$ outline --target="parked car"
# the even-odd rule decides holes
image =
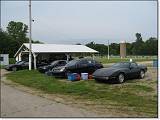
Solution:
[[[29,63],[25,61],[19,61],[14,64],[11,64],[5,67],[5,69],[11,71],[15,71],[25,69],[27,69],[29,65]]]
[[[71,61],[64,66],[58,67],[53,68],[52,70],[47,72],[46,74],[48,75],[52,75],[56,77],[66,77],[67,73],[87,73],[91,74],[96,70],[102,68],[103,66],[102,64],[94,60],[90,59],[82,58],[83,59],[73,60]]]
[[[53,61],[51,64],[44,66],[38,67],[38,71],[42,73],[44,73],[54,68],[55,67],[64,66],[68,63],[67,62],[66,60],[55,60],[57,61]]]
[[[14,64],[11,64],[5,67],[6,70],[11,71],[15,71],[24,69],[28,69],[29,67],[29,62],[25,61],[19,61]],[[47,65],[47,63],[37,63],[37,67],[45,65]],[[32,67],[33,69],[34,65],[32,62]]]
[[[147,67],[142,65],[138,65],[137,63],[133,62],[119,62],[121,63],[117,63],[112,66],[108,68],[104,68],[96,70],[93,74],[93,78],[98,81],[102,80],[106,81],[107,80],[117,80],[118,83],[122,83],[126,80],[128,79],[139,78],[143,79],[145,76],[146,71],[147,73]]]

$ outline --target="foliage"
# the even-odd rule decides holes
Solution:
[[[28,26],[25,24],[21,22],[18,22],[10,21],[7,27],[7,30],[5,31],[4,32],[1,28],[0,31],[0,54],[9,54],[9,57],[13,57],[16,52],[22,44],[27,42],[27,43],[29,42],[29,38],[27,36],[28,30]],[[32,40],[33,43],[42,43],[39,41],[34,41]]]
[[[23,43],[29,42],[29,38],[27,36],[28,30],[28,26],[25,24],[21,22],[18,22],[12,21],[8,24],[6,32],[1,29],[0,30],[0,54],[7,54],[11,55],[8,57],[13,57],[16,52]],[[127,48],[126,46],[127,51],[127,55],[157,55],[158,53],[158,42],[157,38],[152,37],[147,40],[144,42],[140,33],[137,33],[135,34],[136,38],[135,42],[131,43],[127,43]],[[100,52],[100,55],[107,55],[108,53],[108,45],[103,44],[99,44],[93,42],[93,41],[85,45],[96,50]],[[120,54],[119,50],[120,45],[117,43],[111,43],[109,47],[110,47],[110,55],[118,55]],[[38,41],[36,41],[32,40],[32,43],[43,43],[37,40]],[[80,43],[77,43],[77,45],[80,45]]]
[[[158,55],[158,42],[157,38],[152,37],[147,40],[144,42],[140,33],[136,33],[135,35],[136,37],[136,41],[132,43],[126,43],[126,47],[127,55]],[[100,52],[100,55],[107,55],[108,53],[108,45],[101,44],[97,44],[92,41],[93,42],[91,42],[85,45]],[[119,55],[120,53],[120,45],[116,43],[112,43],[109,45],[110,51],[110,55]]]
[[[16,61],[15,58],[9,58],[9,64],[15,64]]]
[[[12,37],[13,41],[15,41],[16,42],[18,47],[20,47],[22,44],[23,43],[29,42],[28,38],[26,37],[28,28],[29,27],[21,22],[16,22],[13,21],[9,22],[9,23],[7,27],[7,31],[9,36]]]
[[[85,100],[89,100],[95,102],[96,104],[104,106],[107,110],[108,106],[112,106],[115,110],[127,112],[128,114],[132,114],[133,110],[137,116],[137,114],[142,114],[146,116],[152,116],[156,117],[157,113],[157,98],[153,96],[157,95],[156,94],[154,89],[150,86],[150,82],[154,82],[152,80],[148,81],[142,81],[138,80],[131,83],[129,82],[122,84],[116,85],[118,84],[110,84],[98,83],[93,80],[83,81],[83,80],[75,82],[68,82],[65,80],[62,81],[51,76],[47,76],[36,71],[21,70],[23,71],[19,71],[8,74],[7,77],[8,79],[21,84],[27,86],[39,89],[47,93],[53,93],[58,94],[75,96],[77,100],[83,99]],[[119,109],[114,108],[116,105]]]

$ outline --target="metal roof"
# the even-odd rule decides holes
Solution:
[[[97,53],[99,52],[95,50],[83,45],[76,45],[60,44],[33,44],[32,42],[32,52],[37,53]],[[15,55],[15,57],[24,46],[28,49],[29,49],[29,43],[24,43],[19,49]]]

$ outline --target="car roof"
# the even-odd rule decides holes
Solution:
[[[54,60],[57,61],[68,61],[66,60]],[[54,62],[53,60],[52,62]]]

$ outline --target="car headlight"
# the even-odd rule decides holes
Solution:
[[[65,68],[63,68],[59,70],[62,71],[60,72],[64,71]]]

